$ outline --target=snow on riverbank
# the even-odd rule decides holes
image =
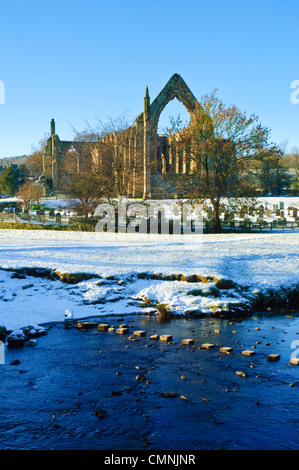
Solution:
[[[71,285],[58,281],[34,277],[14,277],[12,272],[0,271],[0,324],[12,329],[32,323],[39,324],[51,321],[63,321],[64,309],[72,309],[75,318],[114,313],[118,315],[143,311],[138,302],[142,298],[150,301],[149,306],[165,302],[177,313],[197,311],[212,312],[219,307],[224,310],[230,305],[247,302],[247,297],[240,290],[221,291],[219,296],[211,295],[207,291],[212,285],[187,282],[136,278],[137,273],[192,274],[229,279],[241,286],[248,286],[249,293],[259,290],[290,288],[299,284],[299,232],[248,234],[234,234],[175,236],[136,235],[74,232],[0,230],[0,269],[12,269],[26,267],[45,268],[68,273],[91,273],[99,277]],[[203,295],[189,295],[193,289],[201,289]],[[106,280],[110,275],[118,278]]]
[[[299,232],[248,234],[215,234],[182,236],[152,235],[137,234],[137,235],[77,232],[1,230],[0,235],[0,268],[37,267],[48,268],[62,272],[82,272],[98,274],[104,277],[114,275],[122,275],[148,271],[168,274],[179,273],[209,275],[228,278],[240,284],[249,284],[257,287],[287,285],[299,282]]]

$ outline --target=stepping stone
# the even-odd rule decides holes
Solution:
[[[127,334],[129,333],[129,329],[127,328],[118,328],[116,331],[117,334],[123,334],[121,335]]]
[[[267,358],[268,362],[269,361],[275,362],[280,360],[280,355],[278,354],[270,354]]]
[[[154,335],[152,335],[148,338],[151,340],[158,340],[158,335],[156,334]]]
[[[98,324],[97,328],[98,330],[99,331],[108,331],[109,325],[108,323],[104,323],[102,324]]]
[[[79,329],[86,330],[91,329],[97,327],[98,323],[96,322],[91,322],[85,321],[83,322],[79,322],[78,321],[77,326]]]
[[[183,339],[182,342],[183,345],[193,345],[194,343],[194,339]]]
[[[299,358],[294,358],[290,359],[290,364],[295,365],[299,365]]]
[[[215,346],[215,344],[205,343],[201,345],[201,348],[206,349],[213,349]]]
[[[133,334],[135,336],[142,337],[146,336],[146,331],[140,330],[136,331],[134,331]]]
[[[243,352],[242,350],[242,355],[245,356],[249,356],[249,357],[254,355],[256,354],[255,351],[249,350],[244,350]]]
[[[160,341],[162,341],[167,342],[172,341],[172,335],[165,334],[160,336]]]
[[[220,334],[220,331],[217,329],[215,329],[214,332],[216,334]]]
[[[220,353],[229,354],[231,354],[233,350],[233,348],[229,347],[221,347],[220,349]]]
[[[108,330],[108,332],[110,332],[114,331],[115,328],[113,327],[109,327]]]

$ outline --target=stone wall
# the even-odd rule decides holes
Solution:
[[[167,104],[175,98],[182,102],[189,112],[191,119],[197,103],[196,99],[184,81],[178,74],[174,74],[152,103],[150,103],[150,97],[147,87],[144,99],[144,110],[137,118],[133,126],[119,133],[113,132],[105,136],[102,141],[114,146],[115,158],[120,159],[130,172],[130,176],[126,196],[131,197],[156,198],[169,198],[177,196],[174,191],[175,183],[175,176],[183,173],[188,174],[189,170],[185,153],[176,151],[175,141],[170,142],[170,137],[157,135],[157,128],[160,115]],[[51,120],[51,135],[46,144],[44,151],[44,175],[47,182],[56,191],[62,191],[59,174],[67,151],[74,146],[80,155],[80,146],[90,145],[90,152],[96,157],[96,145],[92,142],[88,143],[61,141],[55,131],[55,122]]]

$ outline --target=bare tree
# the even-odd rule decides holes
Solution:
[[[25,209],[26,210],[30,209],[31,206],[35,203],[39,205],[44,194],[43,188],[37,184],[36,184],[32,182],[26,182],[24,185],[19,188],[18,195],[19,197],[23,202]]]
[[[76,211],[87,218],[90,214],[92,217],[94,213],[97,206],[103,198],[103,194],[99,188],[98,182],[94,175],[88,171],[85,170],[80,172],[76,172],[70,175],[69,179],[65,186],[65,192],[72,198],[76,200],[73,206]]]
[[[43,139],[40,140],[38,145],[36,146],[32,146],[32,152],[28,157],[26,160],[25,164],[29,172],[29,178],[36,180],[43,174],[43,155],[44,147],[49,136],[49,134],[45,134]]]
[[[189,126],[183,129],[173,121],[169,134],[179,151],[185,152],[186,161],[189,167],[188,173],[180,176],[177,183],[179,191],[189,197],[190,201],[204,202],[209,199],[214,209],[214,227],[217,232],[221,231],[220,209],[222,197],[231,198],[236,198],[252,194],[254,187],[254,181],[251,177],[253,160],[269,154],[268,144],[269,130],[261,125],[255,115],[248,116],[234,106],[226,107],[216,96],[216,90],[210,94],[203,97],[194,112]]]
[[[142,164],[143,152],[141,142],[137,142],[137,136],[135,136],[134,145],[128,138],[126,130],[132,125],[125,113],[115,119],[109,117],[105,124],[99,118],[95,127],[93,127],[87,122],[87,128],[81,132],[75,131],[75,141],[85,142],[88,143],[89,161],[91,171],[97,178],[100,190],[108,200],[113,196],[126,195],[130,192],[130,184],[133,184],[134,178],[137,180]],[[89,146],[92,141],[93,145]]]

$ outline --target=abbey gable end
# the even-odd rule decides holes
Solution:
[[[116,184],[119,193],[114,196],[123,195],[135,198],[175,198],[173,183],[176,175],[190,172],[185,155],[181,152],[177,152],[170,142],[169,137],[157,134],[158,121],[163,110],[170,101],[176,98],[185,106],[191,117],[197,105],[196,99],[180,75],[174,74],[151,104],[147,87],[144,99],[144,109],[132,126],[120,132],[111,132],[100,139],[98,143],[92,142],[61,141],[55,131],[55,121],[51,120],[51,134],[45,145],[43,162],[44,180],[52,191],[63,193],[63,180],[68,172],[75,171],[79,172],[88,151],[91,157],[91,163],[96,160],[108,158],[112,166],[122,165],[124,169],[122,177],[118,174],[117,179],[125,179]],[[66,166],[66,155],[72,152],[76,157],[71,166]],[[109,146],[110,152],[103,152],[104,146]]]

